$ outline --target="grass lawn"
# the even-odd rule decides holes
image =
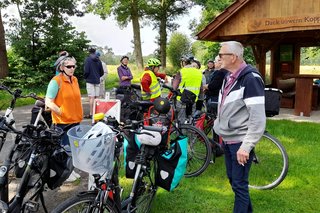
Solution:
[[[278,138],[284,144],[289,156],[289,171],[287,177],[279,186],[272,190],[258,191],[260,190],[250,190],[251,197],[253,204],[254,212],[265,213],[319,212],[320,208],[320,198],[319,193],[320,189],[319,182],[319,173],[320,169],[319,158],[320,148],[318,138],[318,134],[320,131],[320,124],[308,123],[299,123],[283,120],[282,121],[268,120],[267,127],[270,133]],[[232,212],[233,202],[233,193],[226,177],[224,163],[224,159],[220,157],[215,164],[211,164],[203,174],[195,178],[183,179],[178,187],[172,192],[168,192],[162,189],[158,190],[156,198],[154,202],[152,212],[160,213],[171,212],[177,213],[192,212],[206,213],[210,212],[215,213],[228,213]],[[121,183],[128,182],[125,178],[122,178]],[[125,191],[129,189],[129,184],[125,185]]]
[[[287,177],[279,186],[272,190],[261,191],[255,190],[250,191],[253,204],[254,212],[261,213],[290,213],[294,212],[299,213],[320,212],[320,187],[319,183],[320,159],[320,149],[319,140],[320,124],[310,123],[298,123],[291,121],[284,121],[268,120],[267,128],[271,134],[279,139],[285,147],[289,156],[289,169]],[[161,213],[173,212],[174,213],[194,212],[213,213],[228,213],[232,212],[233,202],[233,193],[226,177],[223,158],[218,158],[215,164],[211,164],[203,174],[195,178],[183,179],[177,189],[170,193],[160,189],[157,193],[152,212]],[[118,78],[116,70],[117,66],[108,66],[109,72],[106,87],[109,89],[118,85]],[[6,108],[10,97],[0,92],[0,106],[2,109]],[[138,83],[142,70],[132,69],[134,77],[133,83]],[[129,182],[122,177],[121,181],[126,191],[128,191],[129,184],[124,184]],[[40,95],[44,95],[45,91],[33,91]],[[26,105],[18,100],[17,105]],[[33,104],[35,100],[30,100],[28,104]],[[83,92],[86,88],[81,88]]]

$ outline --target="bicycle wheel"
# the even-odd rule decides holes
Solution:
[[[187,136],[188,138],[188,161],[186,170],[185,175],[185,177],[194,177],[200,175],[208,166],[210,162],[211,156],[212,158],[212,153],[210,145],[210,142],[207,136],[202,131],[191,125],[185,124],[183,124],[178,127],[172,131],[170,135],[171,139],[172,140],[179,136],[181,131],[183,136]],[[180,132],[178,130],[179,128]]]
[[[147,170],[143,175],[138,181],[136,195],[137,195],[137,199],[135,199],[134,204],[135,208],[133,208],[131,212],[140,213],[146,213],[150,212],[152,203],[156,194],[157,188],[155,184],[155,174],[157,163],[156,165],[155,161],[150,161]]]
[[[52,212],[53,213],[68,213],[89,212],[96,213],[100,212],[99,205],[95,204],[95,200],[97,195],[96,193],[84,192],[77,195],[68,199],[56,207]],[[119,211],[111,200],[107,200],[103,208],[103,212],[118,213]]]
[[[274,137],[267,132],[265,132],[263,136],[260,140],[256,146],[254,150],[254,156],[249,177],[249,187],[257,189],[271,189],[277,186],[283,181],[287,174],[288,170],[288,156],[285,149],[281,143]]]

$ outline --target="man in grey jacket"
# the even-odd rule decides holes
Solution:
[[[234,41],[222,42],[219,54],[222,64],[222,68],[228,70],[229,74],[224,82],[220,91],[218,105],[218,116],[215,121],[214,128],[215,132],[222,137],[224,144],[226,170],[230,183],[235,194],[234,208],[233,213],[252,213],[252,207],[248,187],[248,177],[250,168],[252,161],[252,155],[253,149],[262,136],[264,132],[266,121],[264,99],[264,83],[258,71],[250,65],[247,65],[243,59],[243,47],[241,43]]]

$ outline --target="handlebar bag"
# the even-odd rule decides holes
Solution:
[[[161,187],[168,191],[173,191],[177,187],[185,173],[188,159],[187,157],[188,137],[178,137],[177,139],[171,142],[169,149],[164,152],[158,156],[158,168],[157,168],[155,181],[156,185]]]

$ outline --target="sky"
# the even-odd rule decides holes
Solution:
[[[98,16],[91,14],[87,14],[83,17],[75,17],[69,18],[78,31],[82,31],[86,32],[87,38],[93,42],[91,43],[102,47],[107,46],[112,48],[113,52],[117,55],[123,55],[129,52],[133,52],[133,45],[131,41],[133,40],[133,31],[131,23],[128,24],[126,28],[122,29],[119,28],[114,18],[110,17],[105,20],[103,20]],[[153,53],[157,46],[155,42],[155,38],[158,34],[157,30],[153,30],[153,26],[146,26],[141,29],[140,35],[141,34],[142,49],[143,55],[147,55]],[[177,31],[185,34],[191,38],[191,32],[188,28],[190,20],[197,18],[199,19],[199,14],[201,14],[201,7],[193,7],[192,11],[188,14],[180,17],[177,21],[181,26]]]
[[[80,32],[84,31],[91,42],[90,44],[95,45],[102,47],[109,46],[107,47],[112,48],[113,52],[117,55],[124,55],[129,52],[133,52],[133,45],[131,41],[133,40],[133,32],[131,23],[129,23],[127,27],[121,30],[114,19],[115,18],[110,17],[105,20],[101,19],[99,16],[91,14],[85,14],[85,17],[70,17],[69,19],[76,28],[76,30]],[[152,29],[152,26],[147,26],[142,28],[140,34],[141,34],[142,50],[143,55],[148,55],[154,52],[157,47],[155,41],[158,31]],[[180,24],[180,26],[177,32],[183,33],[189,37],[192,41],[191,32],[188,28],[190,20],[195,19],[199,20],[201,12],[201,9],[198,5],[192,8],[189,14],[184,15],[179,17],[176,22]],[[10,14],[15,14],[15,7],[10,6],[7,10]],[[170,37],[169,37],[172,33],[168,32],[168,42]]]

